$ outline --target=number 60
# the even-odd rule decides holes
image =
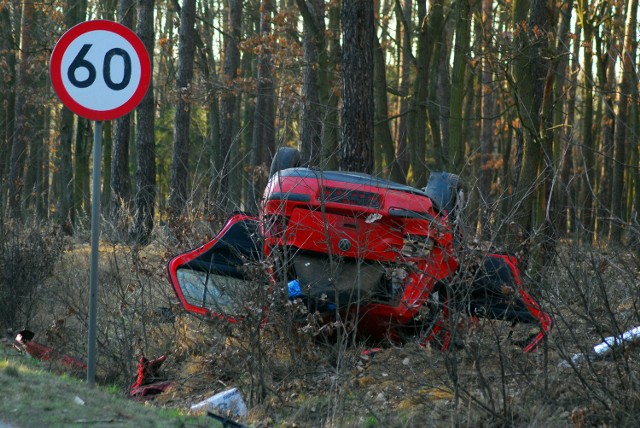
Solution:
[[[115,91],[119,91],[127,87],[131,79],[131,59],[128,53],[124,50],[120,48],[113,48],[106,52],[103,63],[103,77],[106,84],[109,88]],[[96,79],[96,71],[95,66],[84,58],[92,46],[92,44],[84,44],[70,65],[67,71],[67,76],[71,84],[79,88],[86,88],[92,85]],[[124,63],[124,71],[122,79],[119,83],[113,82],[111,75],[111,62],[114,56],[120,56]],[[82,80],[78,80],[75,75],[75,71],[81,68],[87,69],[88,75],[87,79]]]

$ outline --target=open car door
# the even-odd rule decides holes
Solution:
[[[207,317],[225,318],[232,322],[238,320],[245,305],[245,298],[256,285],[256,279],[250,277],[248,266],[254,265],[262,260],[262,240],[260,236],[258,219],[244,214],[237,214],[232,216],[214,239],[200,247],[174,257],[167,263],[168,275],[177,296],[184,308],[189,312]]]

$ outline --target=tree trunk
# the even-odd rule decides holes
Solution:
[[[16,42],[12,30],[11,19],[8,7],[0,8],[0,73],[3,77],[0,81],[0,99],[3,100],[0,104],[0,217],[0,222],[2,221],[5,210],[5,202],[8,189],[8,180],[6,176],[10,168],[10,157],[14,131],[15,97],[15,81],[16,57],[15,53],[17,49]]]
[[[462,170],[465,160],[465,143],[463,137],[462,127],[463,123],[462,116],[462,109],[465,92],[464,84],[465,82],[466,59],[469,48],[470,36],[470,5],[469,0],[458,0],[456,6],[455,12],[456,22],[456,28],[454,52],[454,60],[452,70],[450,107],[449,138],[449,171],[459,174]]]
[[[109,211],[118,229],[125,229],[128,215],[131,195],[131,189],[129,167],[129,151],[132,121],[133,113],[129,113],[115,120],[111,165],[111,177],[110,186],[111,190],[110,207]],[[119,22],[134,31],[135,0],[119,0],[118,9]]]
[[[191,83],[193,76],[195,17],[195,8],[196,0],[185,0],[180,11],[178,66],[176,83],[177,97],[173,123],[174,127],[171,169],[169,191],[169,203],[170,215],[175,219],[179,218],[183,213],[187,203],[187,187],[189,172],[189,136],[192,88]]]
[[[426,0],[417,0],[417,19],[420,24],[417,45],[416,72],[411,99],[411,105],[408,125],[410,130],[409,137],[409,144],[411,164],[412,180],[414,186],[419,187],[425,187],[427,179],[427,172],[425,163],[426,151],[426,103],[428,92],[430,53],[428,44],[429,40],[429,35],[427,30],[427,26],[422,24],[426,21]]]
[[[373,95],[373,56],[374,22],[373,3],[368,1],[354,0],[344,0],[342,8],[343,48],[342,66],[343,84],[343,100],[341,125],[342,135],[340,166],[341,170],[362,172],[369,173],[373,172],[373,120],[374,116]]]
[[[309,166],[320,166],[322,154],[322,116],[323,110],[320,99],[319,86],[321,68],[327,64],[320,64],[320,56],[322,51],[326,49],[324,17],[324,4],[322,0],[312,0],[308,2],[304,0],[297,0],[298,8],[300,9],[304,25],[303,48],[304,54],[302,99],[302,109],[300,123],[300,133],[302,161]]]
[[[393,181],[400,182],[404,182],[404,176],[395,156],[395,148],[389,124],[388,111],[387,86],[385,62],[385,54],[378,40],[374,35],[374,51],[373,55],[374,63],[374,105],[375,109],[374,118],[374,137],[376,142],[376,146],[381,152],[385,169],[385,176],[387,176]]]
[[[621,17],[617,14],[611,18],[614,23],[610,26],[609,33],[605,40],[606,45],[600,62],[604,62],[604,79],[603,96],[604,110],[602,128],[601,147],[603,162],[598,194],[599,203],[597,237],[599,241],[606,242],[608,239],[610,223],[607,219],[611,205],[611,178],[613,174],[613,164],[615,124],[615,96],[617,56],[616,35],[624,31],[624,24]]]
[[[483,34],[482,78],[482,115],[480,145],[480,165],[479,178],[480,210],[480,231],[485,239],[491,239],[491,231],[490,227],[493,198],[491,190],[493,171],[493,136],[495,96],[494,98],[493,76],[491,68],[491,55],[489,43],[492,35],[492,27],[493,9],[491,0],[483,0],[482,4]]]
[[[101,195],[101,207],[104,214],[108,214],[110,198],[111,194],[110,190],[111,176],[111,165],[113,146],[112,121],[106,121],[103,125],[103,145],[102,149],[103,157],[102,169],[103,187]]]
[[[75,137],[73,194],[73,209],[76,216],[87,217],[91,210],[90,205],[90,180],[89,182],[90,171],[89,166],[92,143],[91,134],[91,124],[89,120],[78,117]]]
[[[35,9],[33,0],[24,0],[22,8],[21,41],[20,45],[21,53],[17,68],[16,78],[15,121],[15,127],[13,136],[9,177],[9,208],[13,219],[22,219],[22,193],[24,185],[24,168],[27,156],[28,144],[32,136],[32,124],[33,106],[28,104],[27,93],[31,88],[31,77],[29,69],[33,50],[33,22]]]
[[[410,164],[410,154],[408,146],[408,139],[409,131],[408,127],[409,101],[409,93],[411,86],[411,61],[413,57],[411,50],[412,48],[412,39],[413,25],[412,20],[413,0],[405,0],[404,5],[400,8],[400,2],[396,0],[396,18],[399,22],[400,33],[402,35],[400,51],[400,78],[399,95],[400,93],[399,112],[400,117],[398,121],[396,137],[397,144],[396,155],[398,165],[402,174],[402,183],[406,182]]]
[[[442,0],[434,0],[430,20],[430,32],[437,36],[437,42],[434,41],[433,57],[430,68],[428,98],[428,111],[429,123],[434,140],[434,156],[436,160],[436,165],[440,170],[444,170],[448,167],[449,151],[449,110],[451,89],[450,74],[450,60],[451,46],[453,42],[453,31],[451,26],[446,27]]]
[[[156,183],[155,109],[153,82],[151,80],[147,92],[137,108],[136,113],[137,118],[136,135],[137,162],[136,181],[136,192],[134,200],[134,215],[131,238],[137,244],[145,245],[149,243],[154,223]],[[154,0],[138,0],[138,17],[137,34],[143,43],[149,56],[152,67],[151,71],[153,75],[154,27],[153,15],[154,11]],[[182,9],[184,10],[187,5],[186,1]]]
[[[516,218],[522,233],[527,234],[532,231],[533,204],[538,186],[541,184],[539,174],[539,164],[541,156],[540,118],[545,82],[548,66],[542,55],[548,44],[546,36],[549,24],[549,16],[545,0],[532,0],[531,5],[530,16],[527,21],[528,8],[527,0],[517,0],[514,4],[514,17],[513,22],[518,23],[520,32],[518,36],[518,47],[521,53],[516,57],[514,63],[515,93],[517,97],[520,121],[524,129],[524,142],[522,162],[515,194],[516,202],[519,207],[517,211]],[[527,23],[527,28],[520,27],[523,22]]]
[[[247,209],[251,212],[257,212],[259,201],[262,191],[266,185],[268,177],[265,173],[269,168],[270,161],[275,151],[275,118],[274,87],[271,60],[269,36],[271,32],[271,20],[272,0],[262,0],[260,11],[260,27],[259,31],[261,39],[259,47],[257,70],[257,91],[253,122],[253,129],[251,149],[249,158],[251,174],[250,179],[250,190],[247,196]]]
[[[204,40],[204,51],[201,63],[201,67],[206,84],[207,92],[207,138],[209,147],[208,156],[209,167],[210,171],[209,175],[210,179],[208,190],[208,201],[207,208],[213,205],[219,190],[218,183],[219,173],[221,168],[219,155],[220,149],[220,115],[219,100],[217,89],[220,83],[216,71],[216,62],[214,54],[213,39],[209,25],[203,25],[202,28]],[[204,10],[205,22],[213,22],[213,11],[209,6],[208,2],[204,2]]]
[[[556,46],[558,59],[556,66],[556,79],[554,85],[554,97],[556,106],[554,110],[553,129],[555,130],[553,155],[555,168],[559,178],[554,197],[553,203],[556,209],[556,214],[554,227],[560,235],[565,235],[567,223],[567,195],[562,178],[562,172],[567,159],[571,152],[565,137],[570,127],[567,121],[565,107],[569,107],[569,91],[571,87],[571,81],[567,72],[569,61],[569,53],[570,39],[569,34],[573,4],[573,0],[569,0],[561,6],[560,11],[561,19],[558,34],[558,41]]]
[[[618,85],[617,108],[617,117],[615,126],[614,145],[614,161],[612,187],[612,200],[611,211],[613,218],[610,234],[610,241],[615,244],[621,242],[623,225],[626,220],[624,214],[624,180],[626,165],[626,151],[627,139],[626,130],[629,125],[629,98],[631,94],[632,77],[635,73],[635,58],[637,43],[635,35],[637,24],[637,18],[638,0],[630,0],[628,4],[627,17],[622,58],[622,71]]]
[[[323,69],[324,78],[320,81],[320,95],[326,97],[323,101],[325,107],[325,111],[323,125],[323,144],[322,151],[323,167],[327,169],[338,169],[338,155],[341,136],[340,131],[340,113],[338,109],[339,97],[336,95],[338,91],[340,79],[338,70],[342,55],[340,40],[340,20],[341,13],[340,2],[335,2],[332,4],[328,5],[329,31],[331,35],[329,39],[328,57],[327,64]]]
[[[225,44],[222,82],[221,109],[220,113],[221,123],[220,127],[221,131],[220,140],[221,150],[219,154],[221,167],[220,178],[220,207],[223,212],[227,212],[232,202],[231,198],[230,177],[234,165],[232,161],[234,156],[233,152],[236,121],[236,102],[235,81],[240,63],[240,52],[238,46],[241,34],[242,0],[229,0],[228,4],[226,32],[224,36]]]
[[[584,64],[582,68],[584,93],[583,91],[582,140],[581,150],[582,154],[582,168],[583,173],[581,186],[579,207],[581,208],[581,221],[585,243],[591,243],[593,236],[593,207],[594,201],[593,194],[595,186],[595,165],[593,129],[593,117],[594,113],[593,98],[593,37],[594,29],[587,0],[580,0],[578,4],[578,12],[579,20],[582,24],[584,38],[583,47],[583,54]]]

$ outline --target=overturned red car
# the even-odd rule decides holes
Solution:
[[[472,272],[469,281],[462,281],[458,255],[463,244],[456,216],[459,209],[462,186],[458,175],[433,172],[425,189],[419,189],[361,173],[338,171],[321,171],[299,166],[299,154],[295,149],[283,148],[277,152],[271,167],[271,178],[265,190],[260,215],[234,214],[215,238],[203,246],[172,258],[168,264],[168,275],[178,298],[187,311],[204,316],[225,318],[234,321],[242,317],[244,290],[257,286],[247,266],[258,263],[268,266],[268,282],[274,291],[282,291],[289,299],[303,304],[309,312],[325,322],[338,321],[351,324],[359,337],[375,341],[437,343],[443,350],[448,348],[455,329],[451,314],[463,312],[468,317],[483,317],[536,326],[538,331],[522,343],[525,352],[533,351],[551,329],[551,318],[523,288],[516,259],[510,255],[494,253],[486,254],[476,267],[463,269]]]

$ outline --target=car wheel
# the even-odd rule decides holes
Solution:
[[[300,152],[296,149],[287,147],[280,147],[277,151],[272,161],[270,169],[270,177],[285,169],[297,167],[301,167],[301,156]]]

